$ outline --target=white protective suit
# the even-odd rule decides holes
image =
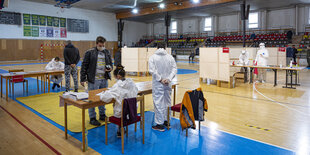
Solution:
[[[242,65],[249,65],[249,53],[247,51],[243,50],[242,51],[242,52],[239,57],[239,64]]]
[[[64,65],[65,67],[64,63],[59,61],[57,63],[54,59],[56,58],[53,58],[47,65],[45,68],[47,70],[64,70]],[[50,76],[52,82],[56,83],[57,84],[62,83],[60,82],[64,79],[63,78],[61,74],[59,75],[54,75]]]
[[[113,105],[114,115],[115,117],[120,118],[121,118],[122,105],[122,101],[127,98],[132,98],[137,97],[138,91],[138,89],[132,79],[126,79],[124,80],[118,80],[111,88],[104,92],[100,96],[100,100],[102,100],[104,102],[109,102],[113,99],[117,100],[116,101]]]
[[[266,50],[265,45],[264,43],[260,43],[260,48],[257,53],[255,61],[256,64],[257,62],[257,66],[266,66],[268,65],[268,61],[269,53],[267,49]],[[264,83],[266,80],[266,69],[258,69],[258,77],[260,82]]]
[[[152,94],[154,106],[155,118],[155,123],[158,125],[162,125],[167,119],[167,110],[171,105],[171,90],[172,92],[171,83],[172,79],[174,78],[177,72],[177,68],[176,63],[173,57],[169,54],[168,54],[166,50],[162,48],[160,48],[149,59],[149,71],[152,75]],[[166,79],[169,81],[169,84],[167,85],[162,84],[160,81]]]

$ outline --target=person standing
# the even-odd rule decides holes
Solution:
[[[255,63],[257,63],[257,66],[266,66],[268,65],[268,61],[269,53],[267,49],[266,50],[265,45],[264,43],[260,43],[259,45],[260,49],[258,51],[256,56]],[[266,79],[266,69],[263,69],[259,68],[258,70],[258,74],[259,80],[260,82],[265,83]]]
[[[155,118],[155,122],[156,126],[152,126],[152,130],[165,131],[165,126],[167,127],[168,126],[167,117],[167,110],[171,105],[171,95],[172,87],[171,82],[172,80],[175,76],[177,72],[177,68],[176,63],[174,59],[171,55],[167,53],[166,48],[166,44],[162,42],[159,42],[157,48],[158,48],[156,52],[149,59],[149,71],[152,75],[152,93],[154,106]]]
[[[298,52],[294,44],[292,47],[293,51],[292,52],[293,60],[295,64],[297,63],[296,59],[296,55]]]
[[[70,89],[70,75],[71,73],[74,83],[74,91],[77,92],[78,92],[78,84],[77,69],[77,65],[80,60],[80,56],[79,51],[76,47],[74,47],[70,40],[68,42],[67,40],[65,44],[64,55],[65,66],[64,69],[65,75],[66,89],[67,93]]]
[[[98,89],[107,88],[108,86],[108,79],[110,79],[110,71],[111,73],[113,67],[112,65],[112,61],[110,51],[105,48],[105,44],[106,40],[103,36],[98,36],[96,40],[96,47],[90,49],[85,53],[81,68],[80,77],[81,84],[84,88],[85,86],[85,82],[89,83],[88,84],[88,90],[94,90]],[[89,108],[88,111],[90,120],[90,124],[97,126],[99,126],[100,122],[96,119],[96,115],[95,108]],[[99,119],[103,121],[104,121],[106,116],[105,113],[105,107],[103,106],[99,106],[99,115],[100,115]]]

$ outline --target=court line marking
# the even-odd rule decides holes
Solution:
[[[53,147],[38,135],[32,130],[29,128],[18,119],[12,114],[5,109],[5,108],[0,105],[0,108],[8,114],[22,126],[29,132],[34,136],[40,141],[44,144],[55,153],[58,155],[61,155],[61,153],[59,152]]]

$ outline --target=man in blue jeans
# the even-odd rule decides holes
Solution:
[[[104,37],[100,36],[96,38],[96,47],[90,49],[85,53],[81,68],[80,78],[81,84],[84,88],[86,82],[88,82],[88,90],[94,90],[108,87],[108,79],[110,79],[110,73],[112,69],[112,61],[110,53],[106,48],[105,50],[105,44],[106,40]],[[90,124],[97,126],[101,125],[101,123],[96,119],[96,115],[95,108],[92,108],[88,109],[90,121]],[[99,115],[100,115],[99,119],[103,121],[104,121],[106,116],[105,113],[105,107],[103,106],[99,106]]]

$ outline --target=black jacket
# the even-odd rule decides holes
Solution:
[[[95,82],[96,66],[97,68],[98,52],[99,52],[95,46],[94,48],[93,48],[89,50],[85,53],[83,61],[81,67],[80,76],[80,80],[81,82],[85,82],[87,81],[91,83],[93,83]],[[106,65],[110,65],[112,68],[112,61],[110,53],[106,48],[103,52],[104,52],[105,56],[105,63]]]
[[[65,65],[78,64],[78,63],[80,59],[80,57],[79,50],[71,44],[69,44],[65,46],[63,56],[64,54],[64,57]]]

